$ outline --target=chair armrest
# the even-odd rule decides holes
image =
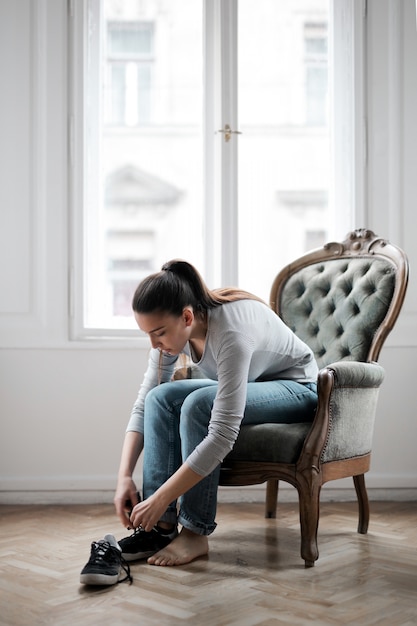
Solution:
[[[374,423],[379,389],[384,377],[384,369],[378,364],[353,361],[341,361],[329,365],[320,371],[318,377],[318,404],[315,418],[304,445],[299,461],[300,470],[316,467],[318,472],[320,464],[332,461],[352,458],[368,454],[371,450]]]
[[[321,462],[326,462],[362,456],[371,452],[375,417],[379,390],[384,378],[384,369],[378,364],[373,362],[369,363],[345,361],[331,364],[319,372],[318,382],[319,404],[328,414],[327,436],[322,449],[320,457]],[[329,375],[333,383],[329,386],[327,379]],[[321,380],[326,381],[322,388]]]
[[[383,368],[378,364],[374,362],[369,363],[353,361],[341,361],[328,365],[324,370],[331,370],[334,374],[334,388],[349,387],[353,387],[357,388],[364,387],[369,387],[373,388],[378,387],[382,384],[385,372]]]

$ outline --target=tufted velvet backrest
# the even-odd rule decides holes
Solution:
[[[378,259],[354,258],[352,259],[335,259],[317,263],[299,270],[288,280],[282,293],[280,314],[287,325],[304,341],[311,347],[315,355],[319,369],[333,362],[344,360],[366,361],[373,338],[384,318],[392,299],[395,283],[395,268],[390,262]]]
[[[283,270],[276,279],[271,294],[271,304],[290,328],[311,347],[315,355],[319,368],[341,360],[352,360],[361,361],[376,360],[380,347],[398,315],[404,297],[408,274],[408,265],[404,253],[387,242],[376,237],[372,231],[360,230],[351,232],[346,241],[340,244],[328,244],[322,249],[309,254]]]

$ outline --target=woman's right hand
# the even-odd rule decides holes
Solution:
[[[130,513],[133,507],[139,502],[138,495],[138,491],[134,481],[133,481],[132,477],[128,476],[129,477],[119,478],[114,498],[114,505],[118,516],[123,526],[128,529],[131,529],[130,517]]]

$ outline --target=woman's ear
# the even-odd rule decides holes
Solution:
[[[187,327],[191,325],[193,323],[194,319],[194,313],[192,308],[187,306],[183,310],[183,318]]]

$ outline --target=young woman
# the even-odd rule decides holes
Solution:
[[[148,367],[128,424],[121,458],[118,482],[114,502],[117,513],[124,526],[136,529],[133,535],[118,541],[126,561],[145,558],[153,565],[179,565],[187,563],[208,552],[208,536],[214,531],[220,464],[235,444],[241,424],[296,422],[312,421],[317,403],[316,382],[318,369],[310,348],[299,339],[266,304],[254,295],[235,289],[209,290],[195,268],[185,261],[174,260],[165,264],[161,271],[143,280],[135,292],[132,304],[138,327],[149,336],[152,345]],[[174,369],[180,353],[185,353],[197,365],[205,378],[172,381]],[[143,449],[143,501],[139,502],[132,474]],[[130,513],[128,500],[133,508]],[[177,532],[178,522],[182,528]]]

